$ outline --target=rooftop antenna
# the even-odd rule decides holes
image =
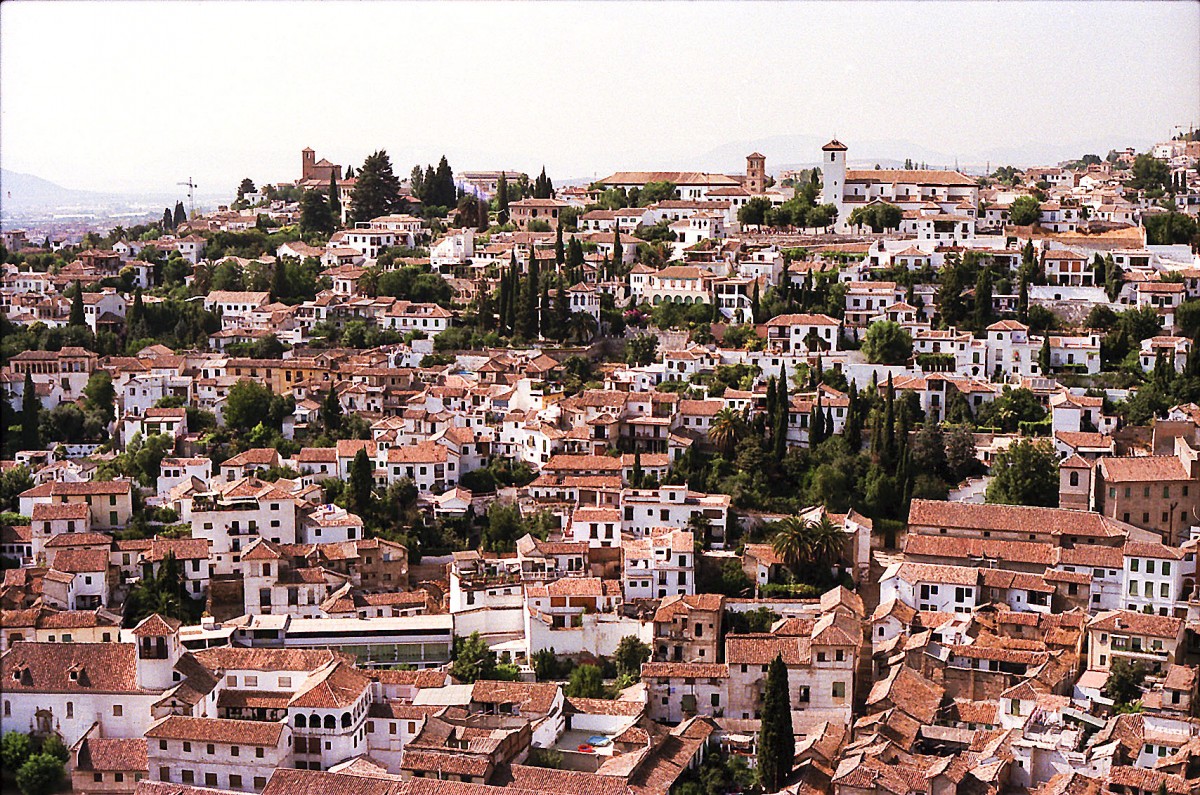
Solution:
[[[194,217],[195,213],[194,206],[194,190],[197,186],[190,176],[186,182],[179,182],[176,184],[183,186],[187,186],[189,189],[188,195],[189,199],[189,217]]]

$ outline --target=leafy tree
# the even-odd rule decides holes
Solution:
[[[993,478],[986,491],[986,502],[991,503],[1057,507],[1059,484],[1058,477],[1057,456],[1051,444],[1044,440],[1019,439],[998,454],[993,463]]]
[[[364,448],[360,448],[356,454],[349,468],[349,472],[347,496],[347,509],[363,517],[370,516],[373,512],[373,489],[374,483],[373,466]]]
[[[237,192],[237,197],[239,201],[243,200],[247,193],[256,193],[256,188],[254,183],[248,176],[240,182]]]
[[[356,183],[351,195],[351,204],[353,220],[357,222],[364,222],[389,213],[400,205],[400,182],[394,173],[390,159],[385,150],[378,150],[367,157],[358,172]]]
[[[1046,411],[1037,398],[1029,389],[1023,388],[1014,389],[1007,387],[993,401],[980,407],[977,417],[977,424],[981,427],[995,427],[1006,433],[1015,433],[1023,422],[1030,423],[1041,421],[1046,416]]]
[[[1136,156],[1131,169],[1131,178],[1129,182],[1129,186],[1139,190],[1165,189],[1168,185],[1171,175],[1171,171],[1167,163],[1154,157],[1146,152]]]
[[[450,675],[464,683],[472,683],[478,680],[486,680],[494,678],[496,659],[487,642],[478,632],[473,632],[467,639],[456,638],[454,659],[449,670]]]
[[[29,736],[19,731],[11,730],[5,732],[0,742],[0,761],[5,771],[17,771],[33,753],[33,747]]]
[[[327,431],[335,435],[341,428],[342,424],[343,411],[335,389],[331,386],[327,392],[322,402],[321,413],[321,417]]]
[[[792,771],[795,748],[788,681],[787,668],[781,656],[777,656],[770,664],[763,690],[763,704],[758,746],[758,769],[761,784],[765,792],[777,792],[783,789]]]
[[[1021,196],[1014,200],[1010,208],[1009,220],[1011,224],[1019,226],[1028,226],[1037,223],[1040,217],[1040,204],[1034,196]]]
[[[302,198],[300,223],[301,231],[305,234],[313,234],[325,237],[331,235],[334,229],[334,217],[325,196],[319,190],[307,190]]]
[[[69,760],[70,753],[63,741],[62,737],[55,733],[50,733],[43,742],[40,753],[49,755],[64,763]]]
[[[1146,231],[1147,243],[1151,245],[1165,245],[1191,243],[1199,243],[1196,220],[1184,213],[1171,212],[1145,216],[1142,221]]]
[[[18,510],[19,504],[18,496],[23,492],[34,486],[30,471],[26,466],[20,465],[6,469],[0,473],[0,512],[14,512]]]
[[[113,421],[115,414],[115,389],[113,385],[111,375],[105,370],[96,370],[91,375],[83,391],[87,408],[91,411],[97,412],[107,422]]]
[[[901,210],[896,206],[885,203],[874,203],[866,207],[857,208],[852,211],[848,219],[849,224],[856,227],[869,226],[873,232],[879,233],[886,229],[897,229],[902,221],[903,215]],[[817,225],[810,223],[811,227]]]
[[[76,279],[74,286],[68,326],[79,327],[86,325],[85,312],[83,296],[83,292],[80,281]]]
[[[340,197],[340,192],[335,174],[331,173],[330,183],[328,191],[328,205],[334,228],[341,222],[342,209]]]
[[[819,521],[807,521],[795,516],[789,516],[774,524],[776,530],[771,542],[774,552],[796,571],[812,568],[822,570],[837,562],[843,551],[846,537],[844,531],[825,515]]]
[[[15,780],[18,787],[24,795],[48,795],[58,790],[65,780],[65,768],[63,762],[50,754],[40,753],[29,757],[21,767],[16,771]]]
[[[26,372],[23,386],[22,407],[21,415],[22,421],[21,445],[23,450],[37,450],[40,446],[39,416],[41,405],[36,393],[36,388],[30,372]]]
[[[1105,696],[1111,699],[1118,706],[1128,706],[1139,700],[1142,694],[1142,685],[1148,673],[1146,666],[1141,661],[1130,663],[1126,658],[1118,657],[1112,661],[1109,677],[1102,691]]]
[[[737,216],[740,224],[744,225],[765,226],[768,212],[774,207],[768,197],[757,196],[750,199],[739,210]]]
[[[912,338],[908,331],[895,322],[886,320],[873,323],[869,327],[862,346],[862,350],[868,361],[872,363],[895,365],[905,363],[912,355]]]
[[[586,664],[578,667],[572,671],[567,685],[564,689],[564,695],[573,698],[604,698],[605,690],[602,672],[598,666]]]
[[[650,659],[652,651],[650,647],[635,636],[630,635],[623,638],[618,645],[615,654],[616,665],[619,676],[628,676],[635,679],[639,677],[642,664]]]
[[[268,387],[255,381],[243,378],[230,388],[223,414],[226,425],[235,430],[247,431],[271,415],[274,395]]]
[[[625,353],[626,363],[633,366],[646,366],[652,363],[656,358],[659,340],[657,336],[652,334],[640,334],[626,340]]]

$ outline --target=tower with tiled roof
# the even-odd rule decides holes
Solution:
[[[846,172],[846,146],[835,138],[822,147],[822,174],[823,182],[822,203],[835,205],[838,209],[837,221],[839,226],[844,224],[844,199]]]
[[[752,195],[758,195],[763,193],[766,187],[765,156],[757,152],[747,155],[746,179],[743,187]]]

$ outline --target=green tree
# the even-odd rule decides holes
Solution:
[[[1043,338],[1043,343],[1039,352],[1038,360],[1040,373],[1043,375],[1049,375],[1051,371],[1051,358],[1050,335],[1046,334]]]
[[[1167,188],[1171,175],[1171,171],[1167,163],[1154,157],[1146,152],[1136,156],[1131,169],[1131,178],[1129,182],[1129,186],[1139,190],[1151,190]]]
[[[68,325],[74,327],[80,327],[86,325],[85,310],[83,296],[83,292],[80,281],[76,280],[73,287],[72,301],[69,318]]]
[[[912,338],[908,331],[895,322],[886,320],[872,323],[868,329],[861,349],[870,363],[894,365],[903,364],[912,356]]]
[[[385,150],[378,150],[367,157],[358,172],[355,186],[351,195],[351,204],[353,220],[357,222],[364,222],[389,213],[400,205],[400,182],[394,173],[390,159]]]
[[[15,780],[18,787],[24,795],[48,795],[58,790],[65,780],[65,768],[63,762],[50,754],[40,753],[29,757],[21,767],[16,771]]]
[[[716,414],[708,430],[708,436],[713,445],[727,458],[731,456],[735,448],[742,437],[745,430],[741,417],[730,408],[726,406]]]
[[[1011,224],[1019,226],[1029,226],[1037,223],[1040,217],[1040,204],[1037,199],[1032,196],[1021,196],[1014,200],[1010,208],[1009,220]]]
[[[454,659],[449,670],[450,675],[461,682],[469,684],[479,680],[488,680],[494,678],[496,659],[487,642],[478,632],[473,632],[467,639],[456,638]]]
[[[993,297],[993,282],[991,268],[983,267],[980,271],[976,282],[975,297],[975,329],[977,333],[982,333],[992,321],[993,311],[992,301]]]
[[[61,762],[66,763],[70,757],[70,753],[63,741],[62,737],[55,733],[51,733],[45,739],[40,750],[41,753],[49,755],[57,759]]]
[[[795,743],[791,713],[787,668],[781,656],[777,656],[770,664],[763,690],[763,705],[758,744],[758,767],[760,782],[765,792],[777,792],[783,789],[791,775],[794,759]]]
[[[113,385],[111,376],[108,371],[98,369],[92,373],[83,391],[87,408],[99,414],[107,422],[111,422],[115,416],[115,389]]]
[[[341,428],[343,413],[341,405],[334,387],[331,385],[322,402],[321,413],[321,417],[324,423],[326,430],[335,435]]]
[[[187,221],[187,215],[182,201],[177,201],[174,209],[173,222],[173,228],[177,228]]]
[[[769,198],[758,196],[750,199],[738,211],[737,217],[740,224],[747,225],[762,226],[766,224],[766,216],[773,206]]]
[[[573,698],[601,698],[605,696],[605,690],[602,672],[598,666],[586,664],[578,667],[572,671],[567,685],[564,689],[564,695]]]
[[[3,766],[4,770],[9,772],[18,770],[27,760],[32,755],[33,747],[29,736],[19,731],[11,730],[5,732],[0,742],[0,762]]]
[[[232,429],[243,431],[249,430],[270,415],[273,394],[269,388],[262,384],[243,378],[231,387],[227,397],[223,414],[226,425]]]
[[[991,503],[1053,507],[1057,507],[1059,487],[1057,457],[1052,445],[1045,440],[1020,439],[1011,444],[1007,449],[997,454],[992,467],[994,476],[986,491],[986,502]]]
[[[241,181],[237,191],[237,198],[239,201],[243,200],[247,193],[256,193],[255,184],[248,176]]]
[[[901,210],[896,206],[885,203],[874,203],[866,207],[857,208],[849,214],[848,224],[855,227],[869,226],[873,232],[879,233],[887,229],[897,229],[902,221],[903,215]],[[810,224],[811,227],[818,224]]]
[[[496,198],[497,204],[497,223],[502,226],[508,224],[510,218],[508,188],[506,174],[502,171],[497,182]]]
[[[340,196],[340,192],[335,174],[331,172],[330,179],[330,184],[328,190],[328,203],[330,215],[335,228],[340,224],[342,212]]]
[[[324,195],[319,191],[314,189],[305,192],[301,201],[301,207],[300,226],[302,233],[326,236],[331,235],[334,229],[334,219],[329,205]]]
[[[40,446],[40,416],[41,404],[36,393],[36,388],[30,372],[26,372],[23,387],[21,419],[22,423],[21,444],[23,450],[37,450]]]
[[[651,647],[635,636],[631,635],[623,638],[618,645],[615,654],[615,659],[618,675],[622,677],[630,677],[636,680],[640,675],[641,666],[651,658]]]
[[[347,498],[347,508],[362,517],[369,517],[373,512],[373,504],[374,468],[364,448],[360,448],[356,454],[350,466],[349,471]]]
[[[659,340],[655,334],[640,334],[627,339],[625,349],[625,359],[627,364],[634,366],[647,366],[655,360],[657,353]]]
[[[1113,659],[1110,669],[1109,677],[1102,691],[1105,696],[1113,700],[1114,704],[1120,707],[1128,706],[1139,700],[1142,694],[1142,685],[1148,673],[1146,666],[1141,662],[1130,663],[1126,658],[1118,657]]]

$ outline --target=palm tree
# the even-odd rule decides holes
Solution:
[[[596,334],[597,324],[595,319],[591,314],[584,312],[575,312],[570,316],[569,323],[572,337],[581,343],[588,341]]]
[[[809,558],[809,541],[807,529],[808,522],[795,516],[789,516],[775,524],[777,530],[771,541],[771,545],[774,552],[790,569],[797,570],[800,564]]]
[[[732,453],[741,437],[743,428],[740,418],[732,409],[727,407],[720,410],[715,416],[708,430],[708,438],[721,452],[724,456],[729,457]]]
[[[831,566],[839,561],[843,552],[847,535],[842,528],[831,520],[827,514],[823,514],[820,519],[814,522],[808,522],[808,543],[810,558],[813,563]]]
[[[772,548],[776,555],[795,571],[803,565],[823,567],[831,566],[838,561],[842,554],[847,534],[825,514],[820,519],[816,521],[806,520],[794,516],[785,518],[776,524],[777,531],[772,540]]]

